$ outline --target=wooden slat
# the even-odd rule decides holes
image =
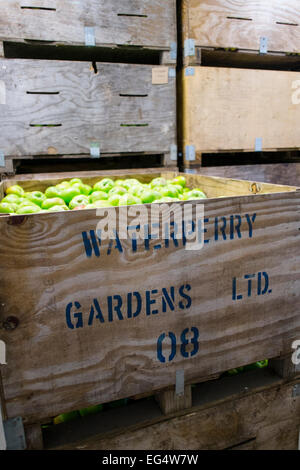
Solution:
[[[183,109],[183,124],[180,131],[182,135],[183,146],[189,145],[195,147],[196,153],[213,152],[232,150],[237,151],[255,151],[257,139],[261,139],[262,150],[283,149],[296,149],[300,147],[300,139],[298,129],[298,124],[300,117],[300,106],[298,102],[298,91],[297,84],[300,79],[300,72],[253,70],[207,67],[193,67],[193,74],[187,75],[186,68],[182,75],[183,87],[182,103]]]
[[[129,152],[169,153],[171,145],[176,144],[176,78],[169,78],[166,84],[152,85],[152,66],[127,64],[109,64],[97,63],[97,74],[88,62],[26,60],[1,59],[0,64],[0,81],[4,82],[6,90],[6,104],[1,107],[0,124],[1,128],[0,147],[5,156],[66,155],[90,154],[91,145],[95,142],[99,144],[101,153],[117,154]]]
[[[190,38],[195,41],[196,46],[203,46],[260,50],[260,37],[268,37],[268,51],[289,52],[300,52],[300,26],[299,22],[300,10],[299,2],[295,0],[288,0],[284,2],[277,0],[262,0],[258,2],[253,0],[243,0],[235,3],[229,0],[184,0],[184,39]]]
[[[127,425],[124,416],[122,426],[114,432],[106,432],[104,426],[101,434],[101,425],[94,426],[95,430],[94,435],[80,439],[78,434],[69,432],[68,436],[76,434],[76,439],[63,443],[63,433],[58,437],[60,432],[54,428],[48,437],[49,449],[68,450],[125,450],[129,449],[136,450],[142,449],[153,450],[229,450],[297,450],[300,419],[300,400],[292,398],[294,383],[279,385],[268,386],[255,390],[243,389],[242,385],[247,384],[247,380],[242,379],[239,394],[234,393],[235,386],[231,386],[232,392],[228,396],[215,400],[213,388],[204,386],[198,393],[203,393],[204,397],[208,398],[208,402],[199,406],[194,406],[191,410],[150,420],[147,413],[147,408],[145,403],[145,420],[139,425],[131,426]],[[131,414],[138,413],[142,418],[143,408],[136,405],[131,409]],[[225,390],[229,388],[229,383],[222,382],[214,386]],[[99,415],[99,421],[109,418]]]
[[[251,196],[249,182],[234,182],[218,179],[189,175],[188,184],[202,186],[212,199],[204,200],[206,241],[201,251],[186,250],[182,240],[165,246],[162,240],[149,240],[149,249],[145,249],[144,241],[139,241],[136,252],[130,239],[122,240],[118,248],[103,239],[98,256],[84,246],[82,233],[89,237],[99,221],[95,210],[35,215],[23,218],[0,217],[1,234],[0,255],[2,260],[1,317],[16,316],[20,325],[12,332],[1,331],[1,338],[6,342],[8,362],[3,371],[3,386],[8,416],[22,416],[30,423],[70,410],[160,389],[174,385],[177,370],[184,370],[186,383],[259,360],[288,354],[300,333],[299,302],[299,193],[289,186],[284,194],[282,186],[266,185],[261,189],[271,193]],[[69,329],[65,308],[72,303],[71,323],[76,324],[76,312],[82,312],[84,327]],[[186,349],[179,344],[193,336],[191,328],[198,328],[199,338],[195,343],[194,356],[189,356],[193,349],[191,344]],[[177,343],[176,356],[168,363],[170,340],[160,335],[174,333]],[[130,298],[142,300],[141,311],[137,317],[130,318]],[[269,278],[268,291],[263,295],[264,282],[259,290],[258,280]],[[238,295],[243,295],[242,300],[234,296],[233,286],[236,277]],[[163,343],[162,354],[166,356],[166,364],[159,353],[159,337]],[[254,278],[251,293],[246,277],[253,274]],[[121,307],[110,314],[110,302]],[[221,192],[220,186],[227,198],[215,199]],[[230,195],[238,188],[243,197]],[[93,321],[89,326],[90,313],[94,313]],[[133,302],[132,316],[138,304]],[[23,187],[34,187],[30,182]]]
[[[277,164],[264,164],[242,165],[234,165],[211,167],[202,167],[198,170],[201,174],[211,176],[218,176],[226,178],[239,178],[256,181],[260,181],[277,184],[291,184],[300,187],[300,163],[279,163]]]
[[[114,0],[108,2],[104,0],[90,0],[82,2],[71,2],[67,0],[2,0],[1,8],[0,40],[20,40],[25,39],[39,41],[49,41],[72,45],[85,45],[85,27],[94,27],[95,45],[130,45],[169,49],[172,42],[176,41],[176,0],[166,0],[162,2],[155,0],[150,1]]]

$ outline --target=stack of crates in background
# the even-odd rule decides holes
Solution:
[[[169,0],[162,2],[145,0],[141,2],[92,0],[81,2],[71,2],[67,0],[4,0],[1,4],[0,43],[0,170],[1,174],[29,173],[57,171],[151,167],[177,167],[176,114],[176,63],[177,49],[176,0]]]
[[[186,168],[201,167],[202,174],[207,174],[285,184],[300,184],[300,135],[299,131],[300,109],[300,6],[298,1],[290,0],[285,2],[264,0],[259,2],[253,1],[232,2],[225,0],[183,0],[181,9],[182,35],[182,68],[179,97],[182,117],[180,128],[180,143]]]

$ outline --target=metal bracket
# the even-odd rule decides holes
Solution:
[[[177,44],[176,42],[172,42],[170,46],[170,56],[171,60],[176,60],[177,58]]]
[[[187,145],[185,149],[185,159],[188,161],[195,161],[196,157],[196,155],[195,146],[189,145]]]
[[[176,144],[172,144],[170,147],[170,159],[173,161],[177,161],[177,158],[178,148]]]
[[[5,157],[4,152],[0,150],[0,167],[4,167],[4,169],[6,165],[5,164]]]
[[[184,43],[184,55],[185,57],[190,56],[195,56],[195,41],[192,39],[186,39]]]
[[[263,147],[262,138],[256,138],[255,141],[255,151],[257,152],[261,152]]]
[[[266,54],[268,51],[268,37],[261,37],[260,40],[260,54]]]
[[[179,370],[177,371],[176,372],[176,379],[175,394],[178,396],[182,396],[184,395],[185,387],[184,370]]]
[[[16,417],[11,419],[10,419],[3,422],[4,431],[6,442],[6,450],[25,450],[27,447],[25,435],[25,429],[24,431],[23,421],[21,417]]]
[[[100,158],[100,147],[98,143],[91,143],[90,148],[90,156],[93,158]]]
[[[6,359],[6,343],[5,345],[4,341],[0,340],[0,365],[5,365],[7,364]]]
[[[176,78],[176,69],[171,67],[170,66],[168,73],[169,78]]]
[[[300,397],[300,383],[298,384],[297,384],[293,387],[292,396],[293,398]]]
[[[195,74],[195,68],[193,67],[187,67],[185,70],[185,76],[194,76]]]
[[[85,29],[85,45],[88,46],[94,46],[96,45],[95,36],[94,27],[86,26]]]

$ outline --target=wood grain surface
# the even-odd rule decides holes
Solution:
[[[243,0],[239,1],[225,0],[185,0],[183,4],[184,20],[184,39],[189,38],[194,39],[196,46],[204,46],[259,50],[261,37],[268,37],[268,51],[289,52],[300,52],[300,26],[299,22],[300,6],[298,0],[288,0],[284,2],[277,0],[262,0],[258,2],[254,0]]]
[[[194,146],[197,153],[225,151],[229,150],[238,151],[255,151],[257,139],[261,139],[261,150],[296,149],[300,147],[300,139],[298,129],[298,123],[300,119],[300,105],[299,94],[300,72],[295,72],[260,70],[253,70],[210,67],[193,67],[193,74],[187,74],[187,67],[182,74],[182,83],[183,91],[182,95],[183,121],[180,127],[184,147],[188,145]]]
[[[288,384],[250,393],[241,394],[237,397],[233,395],[218,403],[213,402],[199,408],[195,407],[185,413],[154,424],[146,423],[132,430],[126,428],[109,437],[98,435],[93,436],[87,439],[55,447],[53,449],[84,450],[163,450],[247,450],[298,450],[298,445],[300,418],[300,400],[292,397],[294,384]]]
[[[204,175],[213,176],[218,176],[226,178],[234,178],[265,182],[277,184],[291,184],[300,187],[300,163],[278,163],[276,164],[263,164],[241,165],[234,165],[211,167],[202,167],[198,170]]]
[[[176,0],[153,1],[119,0],[108,1],[102,0],[92,0],[71,2],[67,0],[2,0],[1,7],[0,40],[26,40],[45,41],[73,45],[86,45],[85,27],[93,27],[95,43],[98,46],[130,45],[169,49],[172,42],[176,42]]]
[[[1,129],[0,148],[5,156],[90,154],[93,143],[100,145],[100,153],[152,152],[157,153],[170,152],[170,146],[176,143],[176,78],[169,77],[167,84],[152,85],[152,66],[145,65],[96,63],[96,70],[87,62],[27,60],[1,59],[0,64],[0,80],[5,84],[6,96],[6,105],[1,105],[0,124]]]
[[[160,389],[174,385],[177,370],[184,370],[188,382],[256,361],[289,353],[300,332],[299,303],[300,282],[299,261],[299,193],[289,186],[286,193],[281,186],[266,185],[261,189],[265,194],[252,195],[249,183],[187,174],[189,185],[202,187],[211,198],[204,201],[206,241],[201,251],[188,251],[182,241],[171,239],[168,245],[162,240],[139,241],[135,250],[131,239],[121,240],[121,245],[107,240],[97,244],[95,233],[99,219],[95,210],[31,215],[27,217],[5,216],[0,218],[1,248],[1,321],[10,316],[18,317],[19,325],[14,331],[1,330],[0,336],[7,346],[7,365],[1,369],[6,408],[9,417],[22,416],[27,423],[40,421],[66,411]],[[266,273],[270,285],[258,285],[262,278],[260,273]],[[255,278],[250,291],[247,276],[253,274]],[[171,332],[176,339],[176,347],[171,348]],[[29,181],[25,186],[29,189],[38,185]],[[241,196],[233,195],[239,186]],[[219,199],[222,183],[224,197]],[[109,209],[109,217],[113,217],[113,209]],[[234,278],[237,291],[233,293]],[[45,179],[39,188],[46,185]]]

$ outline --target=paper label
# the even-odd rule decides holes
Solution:
[[[152,68],[152,84],[155,85],[168,84],[169,80],[169,67],[161,66],[159,67]]]

